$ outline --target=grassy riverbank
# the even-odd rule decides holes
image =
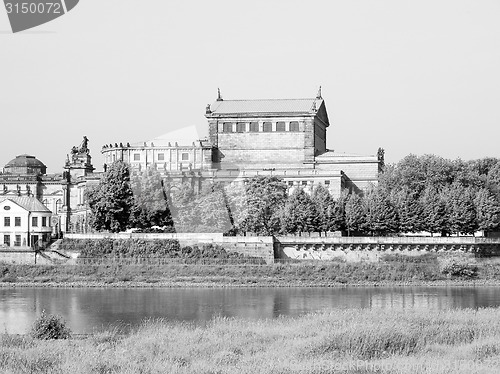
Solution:
[[[40,341],[24,336],[0,335],[0,373],[110,373],[222,373],[339,373],[346,374],[389,373],[463,374],[484,373],[497,373],[500,365],[500,309],[484,309],[478,311],[466,310],[429,313],[422,310],[405,312],[392,310],[389,315],[378,310],[349,310],[309,315],[298,318],[286,318],[262,321],[249,321],[237,319],[217,319],[205,327],[163,322],[148,322],[142,327],[126,335],[120,335],[117,330],[100,332],[82,339]]]
[[[120,265],[116,264],[102,265],[45,266],[41,265],[0,265],[0,286],[4,287],[29,285],[50,286],[146,286],[166,287],[187,286],[330,286],[384,284],[500,284],[500,259],[475,259],[470,257],[444,266],[442,259],[435,255],[430,254],[418,257],[391,256],[378,263],[310,262],[304,262],[255,266],[249,265],[182,265],[178,264],[164,265]]]

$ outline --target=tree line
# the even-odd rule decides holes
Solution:
[[[319,184],[310,192],[297,188],[290,194],[285,182],[275,177],[256,177],[246,180],[244,184],[230,184],[206,183],[198,193],[187,183],[177,186],[172,186],[162,180],[160,174],[149,170],[139,175],[131,176],[127,164],[116,162],[105,173],[99,185],[88,191],[87,200],[92,213],[92,227],[97,230],[122,231],[132,227],[145,229],[155,226],[165,227],[167,231],[188,232],[222,232],[230,234],[250,232],[262,235],[271,235],[341,231],[348,235],[392,235],[402,233],[417,233],[423,231],[445,236],[453,234],[472,234],[477,231],[490,231],[500,229],[500,160],[491,158],[469,161],[449,160],[433,155],[416,156],[409,155],[396,164],[385,166],[377,185],[372,186],[362,194],[342,192],[340,196],[333,197],[324,185]]]

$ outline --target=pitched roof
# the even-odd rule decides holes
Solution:
[[[320,108],[323,102],[323,99],[311,98],[307,99],[272,99],[250,100],[229,100],[217,101],[209,107],[213,116],[214,115],[241,114],[272,113],[288,114],[307,113],[313,113]]]
[[[10,196],[8,197],[0,198],[0,203],[9,200],[15,203],[21,207],[31,212],[51,212],[44,204],[34,197],[30,196]]]

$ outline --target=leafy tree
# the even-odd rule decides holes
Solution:
[[[248,205],[247,215],[241,226],[243,231],[254,232],[261,235],[272,235],[277,234],[280,230],[280,220],[283,208],[287,199],[287,187],[285,183],[276,177],[270,177],[258,176],[248,180],[246,184],[247,205]]]
[[[476,192],[474,200],[476,211],[477,216],[476,217],[478,228],[478,230],[487,231],[492,231],[498,229],[500,225],[500,205],[498,201],[494,196],[487,188],[483,188]]]
[[[115,161],[107,170],[103,175],[98,185],[87,192],[87,201],[92,213],[91,225],[95,230],[100,231],[107,230],[113,232],[123,231],[129,227],[131,208],[134,203],[133,193],[130,184],[130,173],[128,165],[121,161]]]
[[[194,232],[196,225],[195,201],[196,197],[193,189],[189,183],[184,183],[178,188],[170,188],[171,201],[172,201],[170,205],[175,228],[177,232]]]
[[[489,190],[500,200],[500,162],[497,163],[491,167],[487,175],[486,180],[486,185]]]
[[[422,229],[431,233],[441,233],[444,237],[449,231],[449,227],[446,207],[447,207],[446,201],[437,189],[431,186],[427,186],[421,197],[421,204],[423,208],[422,213]]]
[[[355,232],[360,232],[366,220],[365,214],[363,208],[362,202],[362,198],[358,195],[352,193],[347,197],[345,205],[345,223],[348,234],[348,236]]]
[[[219,184],[207,184],[203,189],[200,195],[196,197],[194,205],[194,216],[196,225],[196,232],[220,232],[224,233],[232,229],[232,222],[225,195],[223,186]]]
[[[295,233],[319,231],[319,224],[320,220],[317,208],[310,196],[303,191],[303,189],[297,189],[292,194],[287,201],[284,208],[281,222],[282,228],[282,232],[287,233]]]
[[[326,232],[331,230],[332,226],[332,222],[335,212],[335,202],[329,191],[327,189],[323,184],[318,184],[314,189],[311,198],[313,204],[315,205],[317,213],[317,232]]]
[[[134,203],[131,208],[130,225],[137,228],[149,228],[153,226],[167,226],[172,227],[173,223],[167,201],[167,197],[164,188],[163,181],[159,173],[153,170],[148,170],[138,175],[132,177],[131,184],[134,199]]]
[[[365,217],[365,221],[362,227],[365,230],[369,232],[373,235],[385,235],[389,233],[393,233],[398,231],[398,217],[397,212],[388,195],[378,188],[375,188],[366,194],[363,200],[363,208]]]
[[[438,188],[448,185],[454,180],[455,174],[455,166],[451,161],[438,156],[432,155],[417,156],[412,154],[407,156],[396,165],[395,178],[400,180],[399,187],[405,187],[415,192],[418,197],[428,185]]]
[[[232,184],[225,186],[225,191],[230,212],[234,228],[236,232],[241,231],[242,225],[244,221],[248,214],[248,208],[246,190],[245,185],[237,183],[239,184]]]
[[[395,194],[395,204],[399,219],[399,232],[408,233],[413,233],[422,231],[423,227],[423,222],[422,218],[423,212],[423,208],[415,193],[406,188],[404,188]]]
[[[449,226],[452,233],[457,233],[473,234],[478,228],[476,217],[476,210],[475,208],[473,194],[470,189],[465,188],[459,183],[453,183],[447,191],[448,199],[447,209],[449,220]]]
[[[328,213],[330,219],[328,227],[328,231],[346,231],[346,215],[345,210],[348,194],[344,191],[336,201],[332,199],[329,205],[329,215]]]

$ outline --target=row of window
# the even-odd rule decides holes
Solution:
[[[34,227],[38,227],[39,223],[39,217],[31,217],[31,225]],[[11,217],[4,217],[4,227],[11,227]],[[16,227],[20,227],[21,225],[21,217],[14,217],[14,226]],[[41,217],[41,227],[47,227],[47,217]]]
[[[295,182],[293,181],[288,181],[288,186],[290,187],[294,186]],[[301,181],[301,185],[303,186],[307,186],[308,182],[309,181]],[[325,180],[324,182],[325,186],[329,186],[330,185],[330,181],[329,180]]]
[[[18,247],[22,245],[25,246],[26,244],[26,238],[22,244],[21,243],[22,238],[21,235],[14,235],[14,241],[13,245]],[[3,244],[9,247],[11,246],[11,235],[7,234],[5,234],[3,238]],[[43,240],[43,236],[41,239],[38,235],[33,235],[31,236],[32,244],[35,245],[39,245],[39,239]]]
[[[224,122],[223,125],[223,129],[222,129],[224,133],[230,133],[235,132],[240,133],[247,132],[247,123],[241,122],[237,122],[235,127],[232,122]],[[260,126],[259,122],[250,122],[248,125],[248,132],[260,132]],[[290,121],[288,131],[293,132],[299,132],[299,121]],[[262,127],[262,132],[273,132],[273,122],[263,122]],[[287,131],[286,122],[280,121],[276,123],[276,132],[283,132]]]
[[[8,246],[9,248],[11,245],[11,236],[9,235],[4,235],[4,245]],[[21,246],[21,235],[15,235],[14,246]]]
[[[184,161],[188,161],[189,159],[189,153],[182,153],[181,156],[181,160]],[[158,153],[157,156],[157,160],[160,161],[164,161],[165,159],[165,154],[163,153]],[[140,161],[141,159],[141,154],[139,153],[135,153],[133,156],[133,160],[136,161]]]

